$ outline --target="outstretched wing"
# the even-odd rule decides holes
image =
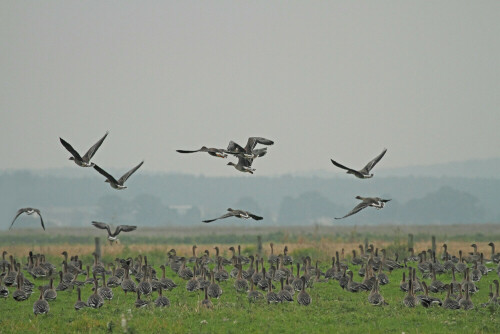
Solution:
[[[39,209],[34,209],[35,212],[39,215],[41,223],[41,225],[44,231],[45,229],[44,222]]]
[[[76,160],[82,160],[82,159],[78,152],[67,142],[64,139],[60,138],[60,141],[63,146],[71,153]]]
[[[246,167],[251,167],[253,162],[253,159],[249,158],[241,157],[242,156],[238,157],[238,165],[240,165]]]
[[[109,131],[107,131],[105,135],[95,144],[89,149],[83,157],[83,161],[88,162],[91,160],[94,155],[105,139],[109,133]]]
[[[243,153],[245,152],[245,148],[244,148],[238,144],[233,141],[230,141],[228,145],[226,153],[235,154]]]
[[[367,207],[369,206],[369,203],[363,202],[361,202],[355,207],[347,214],[345,216],[338,218],[334,218],[337,219],[342,219],[355,214]]]
[[[231,212],[229,212],[217,218],[209,220],[203,220],[204,223],[209,223],[219,219],[222,219],[230,217],[235,215],[235,213]]]
[[[133,168],[125,174],[118,180],[120,184],[122,184],[123,185],[131,175],[141,167],[144,162],[143,160],[142,162],[137,165],[137,166]]]
[[[247,212],[249,216],[255,220],[262,220],[263,218],[263,217],[252,214],[248,212]]]
[[[118,183],[115,178],[101,168],[97,165],[94,165],[94,169],[98,171],[101,175],[105,176],[109,181],[114,183],[117,184],[119,184]]]
[[[107,230],[109,235],[111,235],[110,226],[108,224],[100,222],[92,221],[92,225],[100,229],[104,229]]]
[[[255,147],[257,144],[268,145],[272,145],[275,143],[274,142],[268,139],[260,137],[249,137],[245,149],[247,153],[251,152]]]
[[[360,172],[347,167],[337,162],[332,159],[331,158],[331,162],[336,166],[340,168],[348,171],[352,173],[357,175],[357,176],[362,178],[363,176]]]
[[[374,168],[377,163],[381,160],[387,151],[387,149],[384,149],[381,154],[380,154],[375,158],[368,163],[360,172],[367,174],[369,174],[369,173],[373,167]]]
[[[204,149],[202,148],[198,150],[176,150],[176,152],[181,153],[193,153],[200,152]]]
[[[22,208],[23,209],[19,209],[16,214],[9,228],[9,230],[11,229],[13,225],[16,220],[22,213],[26,212],[26,209]]]
[[[113,235],[111,236],[115,236],[117,235],[121,232],[128,232],[133,231],[137,229],[137,226],[125,225],[120,225],[118,226],[117,226],[115,231]]]

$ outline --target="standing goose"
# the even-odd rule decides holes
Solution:
[[[273,250],[274,245],[271,241],[270,246],[271,250],[271,254],[269,255],[268,262],[271,264],[277,264],[278,262],[278,255],[277,257],[274,253],[274,248]]]
[[[353,272],[351,271],[349,271],[348,276],[348,282],[346,287],[348,291],[352,292],[367,291],[369,290],[367,286],[365,284],[356,282],[353,281]]]
[[[267,279],[268,284],[267,285],[268,289],[268,293],[266,295],[266,299],[269,305],[270,304],[278,303],[282,302],[282,301],[278,294],[277,294],[273,291],[272,290],[272,283],[270,278]]]
[[[238,274],[236,279],[234,283],[234,286],[237,292],[247,292],[248,290],[248,281],[242,277],[242,266],[240,263],[238,266]]]
[[[224,149],[213,148],[209,148],[205,146],[203,146],[200,149],[196,150],[176,150],[176,152],[180,153],[184,153],[184,154],[188,153],[205,152],[212,156],[222,158],[226,158],[227,156]]]
[[[285,289],[284,288],[284,278],[281,278],[280,281],[281,285],[281,289],[278,293],[278,296],[282,302],[293,302],[293,296],[291,292],[289,290]]]
[[[48,302],[44,299],[44,295],[43,288],[41,285],[39,288],[40,292],[40,296],[38,300],[33,304],[33,312],[35,316],[39,315],[40,314],[46,314],[49,312],[50,308]]]
[[[13,293],[12,295],[13,299],[19,302],[19,301],[23,301],[27,299],[28,299],[29,295],[24,291],[23,286],[22,276],[20,273],[17,277],[17,288]]]
[[[68,159],[74,161],[78,166],[83,167],[93,167],[95,164],[90,161],[105,139],[109,133],[108,130],[105,135],[95,144],[87,151],[82,158],[79,153],[67,142],[64,139],[60,138],[61,144],[73,155]]]
[[[29,208],[22,208],[18,210],[9,228],[9,230],[11,229],[13,225],[16,220],[21,214],[25,213],[28,215],[32,215],[35,213],[39,216],[42,228],[45,230],[44,222],[39,209],[33,208],[27,207]]]
[[[331,268],[328,269],[325,273],[325,278],[328,279],[332,278],[332,279],[336,277],[336,273],[335,262],[335,257],[332,257],[332,264]]]
[[[144,161],[143,161],[136,166],[123,175],[119,180],[117,180],[112,176],[97,165],[94,165],[93,168],[106,178],[105,182],[110,183],[110,186],[115,189],[120,190],[127,188],[124,184],[131,175],[136,171],[143,165]]]
[[[199,281],[197,279],[196,274],[197,266],[195,263],[195,266],[193,276],[186,284],[186,290],[190,292],[192,292],[196,291],[200,289]]]
[[[112,272],[112,276],[108,279],[107,284],[108,287],[113,288],[120,286],[122,279],[122,278],[117,276],[116,273],[115,265],[113,264],[111,264]]]
[[[138,292],[144,295],[148,295],[152,293],[152,286],[148,279],[149,275],[149,272],[147,267],[145,265],[143,268],[144,274],[140,283],[138,284],[137,289]]]
[[[6,286],[4,285],[3,284],[3,278],[4,277],[0,276],[0,298],[8,298],[9,292]]]
[[[147,306],[148,306],[149,302],[146,300],[142,300],[141,297],[141,293],[139,289],[137,289],[137,298],[134,304],[136,308],[143,308]]]
[[[104,302],[103,298],[98,294],[98,282],[96,277],[94,275],[94,291],[89,297],[87,301],[87,305],[92,308],[96,308],[95,309],[99,308],[103,306]]]
[[[462,298],[459,303],[460,307],[461,308],[465,310],[469,310],[474,308],[474,305],[470,297],[469,289],[465,289],[465,298]]]
[[[370,206],[376,208],[376,209],[380,209],[384,208],[385,204],[386,203],[392,199],[384,199],[377,197],[366,197],[356,196],[356,199],[363,201],[360,203],[352,209],[349,213],[342,217],[334,218],[337,219],[342,219],[355,214],[364,209]]]
[[[369,303],[375,306],[381,306],[388,305],[385,301],[383,297],[380,293],[378,289],[378,283],[379,285],[378,279],[376,279],[372,287],[372,289],[368,297],[368,299]]]
[[[129,232],[133,231],[137,229],[137,226],[127,225],[118,225],[113,233],[112,231],[111,233],[111,229],[109,224],[100,222],[93,221],[91,224],[97,228],[107,230],[108,235],[107,238],[110,242],[111,245],[114,242],[118,243],[118,237],[117,237],[120,232]]]
[[[103,299],[108,300],[112,300],[114,295],[112,289],[108,287],[106,283],[105,275],[103,272],[102,276],[103,282],[103,286],[98,289],[98,293]]]
[[[254,283],[252,278],[250,278],[250,290],[248,293],[247,297],[250,303],[251,302],[256,302],[260,299],[263,299],[264,297],[262,293],[260,291],[254,290]]]
[[[214,274],[215,278],[218,282],[227,281],[229,278],[229,274],[226,270],[222,265],[222,257],[219,257],[218,262],[218,269],[216,273]]]
[[[207,292],[210,297],[213,298],[219,299],[223,292],[219,284],[215,283],[215,275],[213,271],[213,269],[210,275],[211,280],[211,284],[208,287],[208,292]]]
[[[500,253],[495,253],[495,246],[493,242],[490,242],[488,245],[490,246],[492,250],[491,251],[491,261],[495,263],[500,263]]]
[[[53,286],[53,278],[51,278],[50,281],[49,285],[49,289],[46,289],[44,293],[44,299],[50,301],[55,300],[57,297],[57,293]]]
[[[448,287],[446,299],[443,302],[442,306],[443,308],[455,310],[460,308],[460,307],[459,303],[455,300],[451,298],[451,294],[453,289],[453,286],[450,284]]]
[[[162,289],[160,286],[158,290],[159,295],[155,301],[154,303],[156,307],[166,307],[170,306],[170,300],[166,297],[162,295]]]
[[[417,305],[418,301],[413,292],[413,282],[411,278],[410,278],[408,282],[408,292],[404,299],[403,300],[403,304],[407,307],[413,308]]]
[[[230,217],[233,217],[247,219],[251,218],[255,220],[261,220],[264,218],[251,213],[247,211],[229,208],[226,210],[229,212],[217,218],[208,220],[204,220],[201,222],[208,223],[213,222],[213,221]]]
[[[177,287],[177,285],[172,279],[166,278],[165,273],[165,266],[161,264],[160,268],[162,271],[162,277],[160,280],[160,282],[162,289],[171,291],[173,289],[176,287]]]
[[[127,293],[128,292],[135,292],[136,290],[136,285],[134,281],[129,277],[129,267],[127,266],[123,269],[125,269],[125,276],[121,283],[122,290],[124,291],[126,297]]]
[[[88,305],[84,302],[81,299],[81,291],[80,287],[77,287],[77,290],[78,298],[74,305],[74,309],[78,311],[79,310],[83,308],[88,307]]]
[[[336,166],[345,170],[347,170],[347,174],[352,174],[358,178],[363,179],[371,178],[375,175],[374,174],[370,174],[370,171],[374,168],[376,164],[380,161],[387,151],[387,149],[384,149],[381,154],[380,154],[372,160],[362,169],[358,171],[347,167],[331,159],[331,162]]]
[[[292,265],[293,263],[293,257],[289,255],[288,254],[288,248],[285,244],[283,254],[283,264],[286,265]]]
[[[209,309],[211,309],[213,308],[213,304],[209,298],[208,295],[208,288],[205,288],[204,290],[205,294],[205,298],[204,299],[201,303],[202,307]]]
[[[306,306],[310,305],[310,304],[312,301],[312,299],[310,295],[305,291],[306,281],[305,277],[302,277],[302,288],[300,292],[297,297],[297,301],[299,305]]]

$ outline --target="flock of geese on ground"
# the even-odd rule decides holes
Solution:
[[[269,146],[275,143],[271,140],[260,137],[249,137],[245,148],[233,141],[230,141],[226,149],[202,147],[197,150],[176,150],[180,153],[186,153],[205,152],[212,156],[220,158],[227,158],[229,154],[239,159],[237,163],[230,162],[226,165],[232,166],[237,170],[241,172],[253,174],[255,170],[252,166],[254,160],[267,154],[267,147],[260,148],[256,148],[257,144]],[[59,138],[60,142],[72,156],[68,159],[73,161],[77,165],[81,167],[93,167],[95,170],[106,178],[105,182],[109,183],[112,188],[119,190],[126,189],[125,182],[143,165],[144,160],[120,177],[118,180],[98,165],[91,160],[110,132],[105,132],[107,133],[82,156],[63,138]],[[387,152],[386,148],[381,153],[360,170],[355,170],[345,166],[333,160],[330,161],[336,166],[361,179],[366,179],[374,177],[371,171]],[[357,213],[362,210],[370,206],[381,210],[390,199],[384,199],[377,197],[364,197],[358,196],[355,198],[362,201],[344,216],[334,219],[342,219]],[[203,220],[204,223],[209,223],[221,219],[232,217],[246,219],[262,220],[264,218],[244,210],[234,209],[229,208],[227,213],[217,218],[213,219]],[[17,212],[9,228],[10,230],[17,218],[22,214],[32,215],[36,213],[40,218],[42,228],[45,230],[44,222],[39,209],[33,208],[21,208]],[[112,237],[109,228],[103,227],[105,223],[93,223],[95,227],[103,229],[108,229],[108,238],[111,242],[119,240],[115,236],[120,232],[118,231]],[[125,232],[133,230],[131,225],[121,230]]]
[[[223,298],[223,289],[235,289],[237,293],[246,294],[249,302],[264,300],[269,304],[295,302],[306,307],[313,302],[307,290],[319,285],[337,281],[343,290],[354,293],[368,291],[367,301],[374,306],[387,306],[379,287],[390,283],[390,272],[397,270],[404,271],[399,286],[405,294],[401,302],[407,307],[438,305],[447,309],[461,309],[468,310],[474,308],[472,297],[478,290],[476,283],[494,269],[486,267],[486,262],[499,264],[495,273],[500,276],[500,253],[495,253],[495,244],[488,243],[492,250],[490,259],[486,260],[483,253],[478,253],[476,244],[472,244],[474,251],[464,256],[460,249],[458,256],[448,253],[445,243],[442,256],[438,259],[432,250],[423,251],[417,255],[411,247],[406,257],[400,262],[397,253],[394,260],[388,257],[384,248],[380,252],[371,245],[366,249],[359,244],[359,257],[357,251],[352,249],[352,256],[346,257],[343,249],[332,257],[332,265],[324,272],[310,256],[305,256],[297,261],[288,253],[287,246],[276,256],[272,242],[266,263],[259,254],[247,256],[242,255],[240,246],[228,248],[232,255],[228,260],[220,254],[219,247],[214,247],[216,256],[210,257],[210,250],[204,250],[203,255],[196,256],[197,245],[192,246],[192,257],[178,256],[175,249],[168,250],[166,263],[160,266],[161,276],[148,261],[147,256],[138,255],[135,259],[116,258],[114,262],[105,265],[94,252],[94,263],[84,266],[78,255],[69,256],[66,251],[62,253],[62,265],[60,269],[48,262],[44,254],[29,253],[24,266],[4,250],[0,264],[0,297],[8,298],[10,294],[9,288],[13,289],[12,298],[19,302],[27,300],[36,286],[23,273],[23,269],[36,280],[42,279],[49,280],[49,285],[38,285],[39,297],[33,304],[34,315],[49,313],[49,302],[56,301],[59,291],[77,289],[77,299],[74,305],[75,310],[86,308],[100,308],[122,290],[124,294],[131,293],[138,294],[134,307],[141,308],[153,304],[157,307],[170,306],[170,300],[162,292],[182,287],[166,276],[166,266],[170,267],[171,272],[186,282],[184,286],[188,293],[203,291],[205,296],[200,305],[205,308],[214,308],[211,299]],[[480,306],[500,305],[498,279],[489,285],[489,300]],[[86,300],[82,301],[81,288],[86,285],[93,285],[93,291]],[[451,282],[438,281],[438,274],[451,273]],[[355,270],[364,279],[360,283],[354,280]],[[447,294],[444,300],[435,295],[443,292]],[[463,280],[457,280],[456,273],[463,275]],[[157,292],[157,298],[153,301],[152,293]],[[228,273],[226,266],[233,266]],[[58,278],[58,285],[53,284]]]

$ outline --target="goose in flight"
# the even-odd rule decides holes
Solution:
[[[363,201],[360,203],[352,209],[349,213],[344,216],[339,218],[334,218],[337,219],[342,219],[357,213],[362,210],[369,206],[373,207],[377,209],[381,209],[386,205],[384,204],[392,199],[382,199],[378,197],[366,197],[356,196],[356,199]]]
[[[387,151],[387,149],[384,149],[381,154],[380,154],[372,160],[362,169],[358,171],[344,166],[341,164],[331,159],[331,162],[336,166],[343,169],[347,170],[347,174],[352,174],[361,179],[372,178],[374,174],[370,174],[371,168],[372,170],[379,161],[380,161]]]
[[[95,170],[96,170],[101,174],[106,177],[105,183],[106,182],[110,183],[111,187],[119,190],[127,188],[124,184],[131,175],[141,167],[144,162],[143,160],[141,163],[140,163],[122,176],[119,180],[117,180],[112,176],[97,165],[93,166]]]
[[[232,162],[230,162],[226,165],[235,166],[233,167],[239,171],[244,172],[246,172],[252,174],[257,169],[252,168],[253,158],[249,158],[241,157],[242,156],[238,157],[238,163],[236,164]]]
[[[251,213],[247,211],[240,210],[236,210],[229,208],[226,210],[229,212],[217,218],[209,220],[203,220],[204,223],[209,223],[219,219],[225,219],[223,218],[233,217],[247,219],[251,218],[255,220],[261,220],[264,218]]]
[[[118,225],[113,233],[111,231],[109,224],[100,222],[92,221],[92,225],[96,227],[96,228],[103,229],[107,230],[108,234],[107,240],[108,239],[112,245],[113,242],[118,242],[119,239],[117,237],[120,232],[128,232],[133,231],[137,229],[137,226],[125,225]]]
[[[68,159],[74,161],[78,166],[85,167],[93,167],[95,164],[90,161],[107,136],[109,132],[109,130],[102,138],[87,151],[82,158],[79,153],[67,142],[61,138],[60,139],[61,144],[73,155]]]
[[[175,150],[179,153],[191,153],[202,152],[206,152],[210,155],[216,157],[222,158],[226,158],[227,157],[227,153],[226,155],[225,150],[216,148],[207,148],[205,145],[198,150]]]
[[[238,157],[243,157],[251,159],[264,156],[267,152],[267,148],[255,149],[256,144],[269,145],[273,145],[274,143],[273,141],[265,138],[259,137],[249,137],[246,145],[244,148],[238,144],[233,141],[230,142],[227,148],[226,153],[234,155]]]
[[[21,214],[26,213],[27,215],[31,215],[35,213],[40,217],[40,220],[42,228],[45,230],[44,222],[39,209],[33,208],[22,208],[18,210],[9,228],[9,230],[11,229],[13,225],[16,220]]]

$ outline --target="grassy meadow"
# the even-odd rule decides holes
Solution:
[[[397,270],[389,274],[390,284],[381,287],[380,291],[389,305],[382,307],[371,306],[367,300],[368,292],[353,293],[342,290],[335,279],[325,283],[317,283],[308,291],[312,298],[312,304],[306,308],[295,302],[288,304],[269,305],[264,301],[254,304],[250,304],[245,293],[237,293],[233,286],[234,279],[221,283],[223,294],[219,300],[213,299],[214,309],[208,310],[201,308],[200,303],[204,296],[202,292],[188,292],[185,288],[186,283],[167,267],[167,277],[172,278],[179,286],[173,290],[164,292],[172,306],[159,310],[152,305],[145,309],[136,309],[134,305],[136,294],[125,295],[120,288],[114,288],[114,298],[98,310],[88,308],[78,311],[72,309],[77,297],[76,291],[58,291],[58,298],[50,303],[50,313],[36,317],[31,309],[38,295],[36,290],[27,301],[17,302],[11,298],[14,288],[9,288],[9,298],[0,300],[0,333],[74,333],[78,332],[107,333],[212,333],[247,333],[270,332],[322,333],[326,332],[353,333],[459,333],[497,333],[500,326],[500,306],[479,307],[488,300],[488,286],[498,276],[494,270],[477,283],[480,290],[472,298],[476,308],[468,311],[461,310],[453,311],[435,307],[427,309],[421,306],[409,310],[401,303],[405,295],[399,288],[403,270]],[[354,234],[351,229],[342,234],[315,232],[306,230],[303,234],[273,235],[274,231],[262,231],[245,234],[255,240],[257,234],[262,235],[264,259],[269,253],[268,241],[276,243],[275,251],[281,253],[286,243],[295,261],[306,254],[321,261],[320,266],[324,271],[330,267],[330,258],[344,247],[346,254],[364,243],[365,236],[378,248],[387,248],[392,257],[395,252],[406,255],[407,239],[405,232],[393,231],[392,240],[389,233],[378,235],[357,230]],[[193,231],[188,243],[178,242],[174,244],[174,239],[158,241],[155,235],[148,243],[146,235],[135,236],[140,239],[131,243],[124,237],[119,245],[102,244],[102,259],[104,263],[112,262],[115,257],[135,257],[139,254],[146,255],[160,277],[160,265],[166,262],[166,252],[174,247],[179,255],[191,256],[191,245],[197,242],[199,256],[206,248],[214,255],[213,246],[218,245],[227,258],[230,254],[228,247],[237,245],[240,241],[244,255],[255,254],[258,250],[255,242],[249,242],[244,238],[235,238],[234,243],[222,242],[231,237],[222,233],[215,235],[219,242],[208,243],[205,235],[198,235]],[[70,255],[79,254],[85,264],[92,265],[93,238],[87,235],[88,242],[71,242],[71,233],[52,234],[52,238],[58,238],[58,242],[35,244],[27,240],[30,231],[17,231],[11,240],[6,232],[0,234],[0,251],[5,250],[23,262],[29,250],[46,254],[49,261],[59,267],[63,259],[61,252],[65,249]],[[490,240],[476,240],[473,234],[470,239],[464,239],[464,233],[437,237],[438,251],[445,240],[452,255],[460,249],[468,253],[471,242],[477,242],[480,251],[489,257],[490,249],[486,244],[491,240],[500,246],[500,237],[490,233]],[[416,231],[414,246],[417,252],[431,247],[430,238],[421,237]],[[86,301],[93,287],[87,284],[82,291],[82,299]],[[356,274],[360,267],[349,264],[349,268],[354,272],[354,280],[359,282],[363,279]],[[39,279],[35,280],[25,271],[26,276],[37,285],[47,284],[49,280]],[[438,275],[439,281],[450,282],[451,274]],[[479,228],[474,233],[488,235]],[[445,293],[436,295],[444,300]],[[153,292],[152,300],[156,299],[157,293]],[[460,273],[456,280],[463,280]]]

